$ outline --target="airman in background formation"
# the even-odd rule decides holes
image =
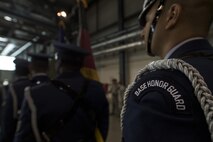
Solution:
[[[20,126],[16,134],[14,142],[32,142],[49,141],[71,142],[69,141],[78,142],[80,141],[95,142],[95,131],[97,128],[105,141],[107,136],[109,119],[108,114],[108,103],[102,85],[96,81],[87,79],[81,75],[80,71],[85,57],[89,54],[89,52],[75,45],[55,42],[54,44],[58,54],[56,62],[56,67],[58,75],[55,79],[50,82],[31,88],[25,89],[26,102],[23,104],[22,111],[20,118]]]

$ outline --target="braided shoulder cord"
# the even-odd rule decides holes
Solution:
[[[199,103],[200,103],[202,109],[203,109],[205,117],[206,117],[206,121],[208,125],[211,136],[212,142],[213,140],[213,97],[211,92],[208,88],[203,78],[197,70],[191,65],[187,63],[182,60],[178,59],[163,59],[165,60],[160,60],[152,62],[139,71],[139,73],[136,77],[134,82],[129,85],[126,90],[124,96],[124,104],[122,108],[121,115],[121,129],[123,132],[123,121],[124,115],[126,111],[127,107],[127,100],[130,92],[132,91],[133,87],[144,73],[150,71],[152,71],[160,69],[173,69],[178,70],[185,74],[191,82],[194,89],[194,93],[197,98]]]

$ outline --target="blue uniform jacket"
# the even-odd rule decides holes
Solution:
[[[24,89],[25,87],[30,85],[30,83],[29,79],[26,78],[28,77],[23,77],[25,78],[20,78],[15,81],[9,85],[9,87],[5,97],[4,104],[2,110],[3,111],[2,118],[1,135],[0,142],[12,142],[16,130],[16,126],[18,118],[18,114],[21,107],[22,102],[24,97]],[[12,91],[13,89],[14,93],[12,93]]]
[[[37,138],[37,140],[41,139],[41,134],[44,129],[52,126],[56,121],[69,112],[70,107],[73,103],[73,99],[65,93],[57,88],[51,83],[47,83],[37,87],[33,87],[30,91],[30,99],[24,103],[22,110],[22,113],[20,118],[21,122],[20,128],[16,134],[14,142],[35,142]],[[102,134],[104,139],[106,139],[108,128],[109,119],[108,116],[108,103],[103,89],[101,84],[95,81],[90,80],[88,85],[87,92],[84,97],[84,102],[88,108],[92,108],[95,112],[96,116],[97,124]],[[57,131],[52,138],[51,137],[52,142],[76,142],[84,136],[85,132],[83,131],[90,127],[87,122],[87,117],[85,113],[82,113],[81,109],[77,109],[76,113],[66,125]],[[65,73],[60,75],[57,79],[62,81],[66,84],[70,85],[72,89],[78,92],[81,90],[84,81],[84,77],[78,72],[73,72],[71,73]],[[31,114],[34,112],[32,105],[29,104],[31,99],[36,109],[36,116]],[[36,117],[36,121],[37,125],[31,125],[32,120],[35,119],[32,117]]]
[[[18,117],[20,113],[21,106],[24,98],[24,89],[28,86],[35,86],[48,81],[50,80],[48,76],[46,75],[38,75],[40,74],[33,76],[32,80],[27,79],[27,77],[18,79],[14,82],[12,84],[13,89],[15,94],[12,93],[10,88],[9,86],[8,95],[6,95],[5,104],[3,107],[2,125],[1,136],[0,142],[12,142],[14,137],[17,126]],[[14,114],[15,113],[17,114]]]
[[[31,80],[31,84],[33,84],[31,86],[39,85],[40,84],[50,81],[50,78],[45,74],[37,74],[33,76]]]
[[[126,142],[211,142],[210,136],[204,114],[194,94],[194,90],[189,80],[184,74],[179,71],[173,70],[158,70],[149,72],[142,76],[133,88],[127,100],[127,108],[123,120],[123,141]],[[208,58],[203,55],[192,55],[196,52],[200,52],[213,55],[213,49],[207,40],[202,39],[196,40],[186,43],[176,50],[169,58],[181,58],[195,67],[202,75],[211,91],[213,91],[213,67],[212,69],[213,60]]]

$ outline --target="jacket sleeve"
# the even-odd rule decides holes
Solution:
[[[31,124],[31,113],[27,102],[26,101],[25,99],[22,105],[21,112],[17,126],[17,131],[15,135],[14,142],[35,142],[35,139],[33,135]]]
[[[98,121],[98,126],[102,135],[104,140],[106,140],[108,132],[109,122],[109,106],[107,100],[103,98],[102,112],[99,112],[101,113],[97,116],[98,118],[97,117]]]
[[[7,95],[6,93],[6,96],[4,104],[5,104],[2,109],[3,112],[2,112],[1,133],[1,142],[12,142],[13,140],[16,128],[17,119],[15,117],[14,119],[13,113],[14,109],[13,111],[13,98],[11,94],[12,93],[8,93]]]
[[[126,103],[127,105],[123,120],[123,136],[125,142],[136,142],[140,141],[151,142],[187,142],[192,141],[196,142],[209,141],[210,137],[203,112],[193,92],[194,92],[191,84],[187,78],[182,74],[178,72],[166,72],[162,72],[152,73],[147,75],[137,82],[134,85],[132,89],[129,93],[129,96]]]
[[[33,100],[30,93],[29,95],[29,92],[30,88],[29,87],[25,88],[25,98],[22,105],[21,109],[21,113],[19,119],[17,129],[17,131],[15,135],[14,142],[36,142],[35,132],[34,134],[34,127],[37,132],[37,127],[36,125],[36,129],[33,124],[36,124],[37,118],[35,117],[36,115],[36,109],[34,105]]]
[[[101,104],[100,107],[101,105],[100,109],[101,108],[98,113],[97,116],[97,124],[99,128],[104,140],[106,140],[108,132],[109,124],[109,106],[108,101],[105,94],[103,89],[101,88],[100,90],[100,94],[96,94],[100,96],[100,100],[99,100]]]

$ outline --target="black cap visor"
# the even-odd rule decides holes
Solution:
[[[143,9],[139,15],[138,19],[141,29],[143,29],[145,27],[146,23],[146,15],[147,13],[151,8],[154,4],[156,0],[151,0],[149,1],[145,4],[145,5]]]

